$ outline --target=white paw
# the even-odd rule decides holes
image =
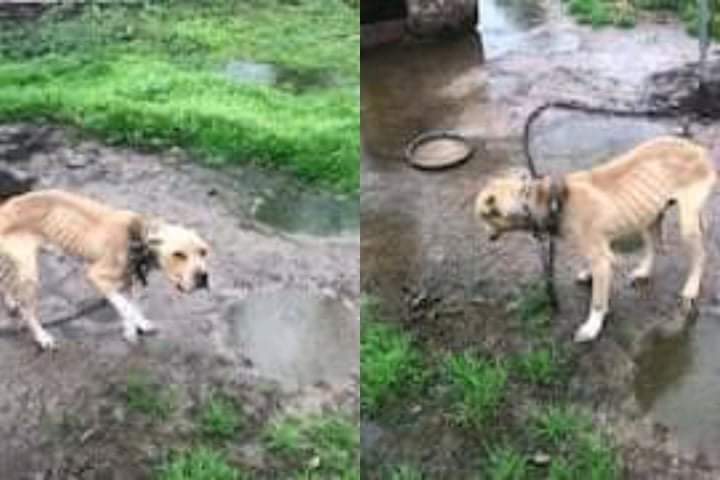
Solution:
[[[158,331],[158,327],[154,323],[147,319],[143,317],[135,318],[134,323],[138,332],[144,334],[149,334],[154,333]]]
[[[52,350],[56,349],[56,343],[54,339],[50,334],[43,330],[38,332],[35,336],[35,340],[42,350]]]
[[[580,284],[587,284],[592,282],[592,275],[590,271],[588,270],[582,270],[577,274],[576,278],[576,282]]]
[[[576,332],[574,339],[575,342],[580,343],[588,342],[596,339],[600,331],[600,328],[593,325],[583,324]]]

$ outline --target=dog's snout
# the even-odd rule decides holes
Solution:
[[[203,272],[196,272],[195,275],[195,287],[198,288],[205,288],[205,289],[209,288],[209,277],[207,272],[201,271]]]

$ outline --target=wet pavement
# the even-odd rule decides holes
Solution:
[[[414,321],[406,305],[414,299],[432,297],[460,303],[467,312],[451,319],[440,314],[432,321],[416,326],[417,332],[445,348],[487,343],[503,333],[480,313],[466,306],[506,297],[523,285],[539,278],[540,269],[535,246],[529,235],[508,236],[501,244],[490,244],[462,201],[490,175],[509,167],[525,165],[520,136],[528,112],[546,101],[577,99],[589,104],[620,107],[641,102],[647,94],[646,78],[654,72],[680,66],[697,58],[697,44],[678,23],[642,23],[632,30],[592,29],[574,25],[554,2],[508,2],[499,0],[483,2],[485,13],[482,30],[486,61],[480,64],[477,44],[471,36],[430,44],[406,43],[362,52],[362,128],[363,144],[361,220],[362,288],[379,296],[405,322]],[[688,333],[662,343],[656,333],[678,327],[676,297],[685,275],[686,259],[682,256],[673,214],[666,227],[667,253],[659,257],[652,294],[648,299],[629,288],[627,275],[636,258],[631,254],[617,267],[613,291],[613,314],[601,339],[581,352],[578,396],[603,404],[621,404],[645,421],[660,423],[669,428],[683,455],[693,457],[699,453],[720,466],[720,450],[716,448],[720,425],[715,385],[720,385],[720,364],[713,353],[720,330],[720,321],[713,292],[718,291],[715,244],[711,239],[700,317]],[[679,132],[679,123],[589,116],[582,113],[550,113],[534,124],[531,146],[541,172],[561,172],[590,167],[656,135]],[[436,128],[462,131],[479,149],[472,160],[454,170],[429,173],[410,169],[402,160],[403,147],[419,133]],[[569,344],[586,311],[589,292],[574,285],[574,275],[580,264],[575,253],[561,246],[557,282],[563,309],[553,330]],[[374,424],[375,443],[363,446],[370,455],[394,448],[402,450],[404,433],[380,432]],[[718,127],[693,125],[698,140],[707,144],[717,136]],[[713,224],[720,211],[718,196],[714,195],[707,210]]]
[[[358,231],[351,228],[322,227],[296,226],[283,232],[284,220],[265,224],[255,219],[259,198],[282,196],[284,191],[304,191],[287,178],[249,169],[227,171],[204,168],[186,158],[182,151],[154,154],[109,147],[57,128],[26,125],[0,125],[0,142],[5,148],[1,166],[39,177],[37,188],[61,188],[88,194],[112,205],[166,218],[194,228],[211,244],[210,271],[211,290],[191,295],[178,294],[156,272],[138,298],[139,306],[160,330],[134,347],[124,342],[115,312],[101,303],[83,276],[83,266],[70,257],[42,256],[40,317],[59,342],[59,352],[39,353],[26,332],[17,332],[18,323],[0,311],[0,435],[7,440],[0,455],[2,478],[62,479],[73,478],[148,478],[163,451],[155,441],[170,443],[187,437],[187,422],[183,417],[164,423],[161,430],[120,428],[125,414],[120,393],[131,371],[141,371],[177,391],[180,412],[190,412],[211,388],[225,386],[252,420],[278,408],[314,412],[326,409],[354,409],[357,401],[359,265]],[[66,418],[77,418],[84,430],[108,429],[107,434],[93,436],[92,441],[64,444],[58,439],[69,432],[52,430]],[[306,202],[301,214],[307,217],[333,217],[338,209],[330,199],[323,202]],[[81,457],[93,466],[84,475],[70,476],[72,464]]]

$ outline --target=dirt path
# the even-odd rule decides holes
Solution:
[[[146,314],[158,324],[161,333],[133,347],[124,343],[114,313],[105,305],[51,329],[60,342],[59,352],[41,355],[26,336],[6,332],[16,325],[3,311],[0,318],[0,402],[0,435],[4,440],[0,461],[2,479],[65,479],[74,478],[137,479],[149,477],[151,469],[172,444],[189,440],[187,415],[216,387],[232,392],[256,426],[281,407],[303,412],[319,411],[324,408],[354,410],[357,398],[359,264],[357,230],[323,237],[300,234],[286,234],[259,223],[252,217],[262,198],[281,194],[288,183],[248,170],[233,173],[208,170],[185,161],[181,152],[157,155],[107,147],[56,128],[21,125],[0,126],[0,165],[39,177],[39,187],[64,188],[95,196],[106,202],[182,222],[202,232],[215,249],[211,262],[211,291],[183,297],[170,289],[157,274],[139,300]],[[80,266],[70,258],[47,257],[42,262],[41,318],[52,323],[96,303],[97,297],[82,277]],[[129,375],[136,371],[176,390],[178,410],[163,425],[146,425],[128,412],[122,396]],[[248,447],[248,459],[241,441],[234,456],[251,464],[263,461],[255,449]]]
[[[477,47],[471,37],[435,44],[408,44],[363,53],[363,191],[361,215],[363,289],[376,293],[425,340],[445,350],[484,345],[494,351],[518,339],[497,313],[517,288],[540,277],[535,245],[528,235],[510,236],[499,244],[491,244],[461,204],[467,193],[492,174],[510,166],[524,166],[520,135],[526,114],[544,101],[559,99],[618,105],[643,98],[647,75],[697,59],[697,45],[677,23],[643,24],[632,30],[603,29],[598,31],[574,25],[553,2],[533,2],[520,6],[491,1],[485,10],[483,30],[487,62],[479,64]],[[617,272],[613,295],[613,315],[601,339],[589,346],[570,346],[581,360],[571,388],[578,399],[593,405],[600,418],[612,419],[625,443],[626,464],[633,478],[717,478],[720,463],[716,443],[720,427],[696,412],[714,412],[714,386],[701,387],[701,392],[682,390],[689,385],[720,383],[711,342],[720,320],[717,314],[717,242],[713,242],[698,325],[705,326],[663,344],[655,341],[657,331],[681,326],[677,320],[676,296],[684,277],[686,261],[679,254],[674,217],[668,225],[667,254],[659,258],[654,287],[649,298],[627,287],[627,274],[635,259],[631,250]],[[533,148],[542,172],[560,172],[589,167],[648,138],[677,130],[678,124],[590,117],[580,114],[548,114],[536,126]],[[435,175],[408,169],[401,160],[402,146],[420,131],[445,128],[460,129],[478,145],[478,154],[463,167]],[[563,309],[553,329],[556,336],[569,344],[586,311],[589,293],[573,284],[579,258],[562,247],[558,269],[558,287]],[[405,448],[397,435],[375,431],[373,451]],[[717,136],[717,126],[693,126],[698,140],[707,143]],[[720,196],[715,195],[707,212],[715,225],[720,214]],[[426,457],[448,462],[434,446],[426,447]],[[685,365],[664,376],[673,360]],[[645,398],[638,404],[635,392],[644,388]],[[653,410],[665,401],[664,409]]]

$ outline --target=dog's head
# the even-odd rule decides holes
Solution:
[[[180,226],[164,223],[155,223],[150,227],[147,237],[147,244],[154,256],[159,267],[165,274],[168,279],[179,291],[187,293],[197,289],[209,288],[209,276],[207,262],[207,258],[209,254],[209,246],[196,232]]]
[[[490,240],[495,241],[505,232],[517,230],[527,230],[532,228],[532,220],[528,210],[532,208],[531,201],[532,181],[528,174],[512,173],[493,178],[486,184],[476,196],[474,214],[481,219],[490,231]]]

